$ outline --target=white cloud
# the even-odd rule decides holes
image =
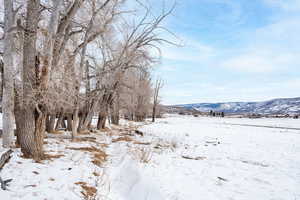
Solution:
[[[300,45],[299,47],[300,39],[299,37],[300,33],[300,27],[299,25],[300,17],[288,17],[258,29],[248,35],[248,41],[246,45],[241,49],[235,50],[236,54],[223,61],[220,65],[226,68],[239,71],[248,72],[255,72],[259,73],[264,72],[273,72],[283,70],[287,70],[291,71],[294,69],[298,69],[300,65]]]
[[[227,60],[222,63],[223,67],[239,71],[248,72],[262,73],[267,72],[271,72],[285,70],[288,68],[294,68],[298,65],[299,67],[300,62],[298,58],[300,57],[300,53],[296,54],[285,53],[278,51],[273,52],[270,48],[267,52],[263,52],[258,50],[253,50],[241,55],[232,58]]]

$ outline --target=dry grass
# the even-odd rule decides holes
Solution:
[[[101,128],[100,131],[102,132],[106,132],[110,131],[110,129],[106,127],[105,128]]]
[[[61,154],[52,155],[50,154],[45,154],[44,157],[43,161],[44,160],[48,160],[53,161],[53,159],[57,159],[62,157],[65,155]]]
[[[97,177],[101,176],[100,175],[99,173],[95,172],[93,172],[93,175]]]
[[[89,135],[91,132],[88,130],[82,130],[77,133],[80,135]]]
[[[99,152],[100,153],[95,153],[93,158],[92,163],[98,166],[103,166],[103,165],[107,160],[108,155],[103,151],[101,153]]]
[[[51,134],[63,134],[65,132],[61,130],[54,130],[49,132]]]
[[[103,171],[94,171],[93,174],[95,176],[94,180],[94,184],[90,185],[89,186],[86,182],[80,181],[81,182],[77,182],[74,184],[81,186],[82,191],[80,192],[81,194],[82,199],[89,200],[106,200],[108,199],[107,196],[109,194],[110,190],[110,185],[108,182],[108,180]],[[101,191],[102,193],[99,192]]]
[[[136,148],[138,147],[131,149],[130,151],[134,158],[135,159],[141,162],[142,163],[149,163],[151,161],[152,157],[152,152],[150,148]]]
[[[92,186],[88,186],[86,182],[77,182],[74,184],[79,185],[80,185],[82,189],[81,194],[82,194],[84,199],[87,200],[92,200],[96,199],[97,191],[97,189],[96,188]]]
[[[103,166],[103,165],[107,160],[108,154],[107,154],[102,150],[98,148],[94,147],[81,147],[77,148],[73,147],[69,147],[68,149],[75,150],[83,151],[93,153],[93,158],[92,163],[98,166]]]
[[[112,139],[112,141],[113,143],[118,142],[124,142],[122,141],[126,142],[130,142],[134,140],[128,136],[122,136],[114,139]]]
[[[102,150],[97,148],[93,146],[91,147],[77,147],[79,148],[75,147],[69,147],[67,148],[71,150],[75,150],[89,152],[93,153],[98,152],[100,153],[103,152]]]
[[[73,138],[73,142],[90,142],[97,143],[96,138],[94,137],[78,137],[74,139]]]

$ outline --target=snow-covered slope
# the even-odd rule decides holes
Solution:
[[[216,103],[202,103],[190,104],[178,105],[178,106],[190,109],[195,109],[204,112],[208,112],[211,110],[219,112],[236,113],[247,113],[270,114],[300,114],[300,97],[296,98],[274,99],[273,100],[261,102],[238,102]]]

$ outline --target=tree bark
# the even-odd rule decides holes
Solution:
[[[89,106],[89,108],[86,115],[81,128],[83,129],[81,130],[87,130],[89,125],[90,124],[95,113],[95,109],[96,109],[98,105],[97,101],[95,101],[93,100]]]
[[[101,112],[100,112],[98,116],[97,128],[98,130],[105,129],[105,127],[107,116],[107,112],[105,111]]]
[[[75,109],[73,114],[72,129],[72,139],[74,139],[78,134],[79,116],[78,118],[78,115],[79,109],[76,105],[76,109]]]
[[[5,12],[4,17],[4,21],[5,25],[4,29],[5,33],[4,46],[4,54],[3,56],[4,62],[3,87],[2,107],[3,117],[3,147],[8,148],[13,146],[14,128],[14,72],[16,67],[14,60],[14,32],[9,30],[14,26],[15,20],[13,6],[13,1],[9,0],[5,0],[4,3]]]
[[[30,158],[34,158],[35,160],[39,160],[43,159],[44,155],[43,148],[43,144],[45,125],[46,117],[42,112],[38,113],[33,109],[23,109],[19,114],[20,118],[24,119],[19,122],[19,128],[18,132],[19,140],[21,146],[21,150],[24,156],[25,157]]]
[[[56,115],[55,114],[51,114],[49,117],[46,130],[47,130],[48,133],[53,133],[55,129],[55,123]]]
[[[68,114],[67,117],[67,131],[72,131],[72,114]]]
[[[156,105],[153,105],[152,118],[152,122],[155,122],[156,112]]]
[[[32,158],[36,160],[40,160],[43,159],[44,152],[43,151],[43,140],[45,128],[46,114],[42,113],[46,111],[41,109],[36,101],[37,76],[36,71],[39,67],[37,56],[36,44],[38,24],[39,18],[40,4],[40,0],[27,0],[27,4],[26,23],[24,33],[23,62],[23,100],[21,108],[19,115],[21,119],[19,123],[19,128],[18,132],[19,140],[21,146],[21,150],[25,157]]]
[[[64,114],[62,110],[59,115],[58,119],[56,123],[55,130],[57,130],[62,127],[62,123],[64,118]]]

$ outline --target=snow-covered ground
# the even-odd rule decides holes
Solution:
[[[300,128],[300,120],[290,119],[236,119],[181,116],[171,115],[166,118],[160,119],[155,123],[146,123],[140,124],[123,122],[126,128],[122,127],[113,127],[105,132],[97,133],[87,136],[96,138],[89,141],[73,141],[58,139],[47,139],[46,152],[52,155],[64,155],[60,157],[38,163],[21,158],[19,150],[15,150],[12,160],[8,163],[0,174],[4,179],[13,178],[8,191],[0,191],[0,199],[31,199],[75,199],[84,199],[82,193],[89,187],[97,189],[97,199],[120,200],[227,200],[296,200],[300,198],[300,130],[293,130],[237,126],[229,124],[246,124]],[[82,147],[93,147],[108,154],[107,159],[99,165],[95,165],[95,155],[100,153],[77,150]],[[138,125],[144,136],[133,134]],[[6,151],[0,147],[0,153]]]
[[[208,199],[216,200],[229,199],[250,199],[263,200],[272,199],[277,200],[300,199],[300,131],[280,129],[273,129],[252,127],[232,126],[224,123],[231,123],[269,125],[281,125],[287,127],[300,127],[300,120],[264,119],[238,119],[204,118],[182,117],[175,116],[165,119],[161,119],[158,123],[146,126],[142,130],[156,137],[165,138],[165,140],[170,140],[177,141],[179,146],[173,153],[167,154],[163,154],[153,157],[152,165],[146,167],[148,175],[154,177],[166,199],[187,199],[191,200]],[[192,157],[203,157],[203,160],[192,160],[182,159],[182,155]]]

